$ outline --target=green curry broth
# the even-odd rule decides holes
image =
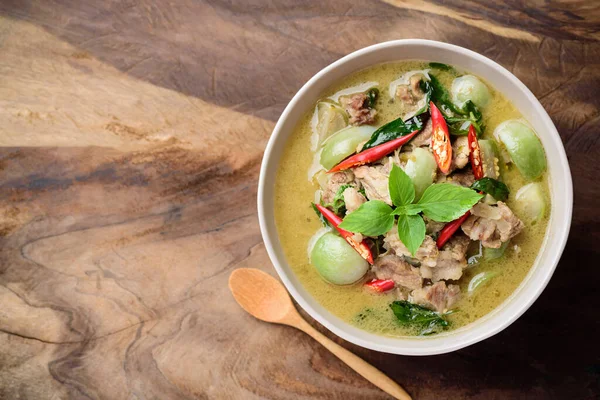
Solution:
[[[386,336],[413,336],[418,334],[414,327],[399,325],[388,305],[396,299],[394,291],[386,294],[376,294],[364,289],[362,281],[346,286],[333,285],[323,280],[308,259],[308,242],[321,225],[310,204],[319,185],[307,181],[307,172],[313,161],[313,154],[310,149],[312,109],[302,119],[287,143],[280,162],[275,185],[275,218],[281,244],[289,264],[307,291],[321,304],[336,316],[362,329]],[[534,225],[528,224],[518,236],[512,239],[503,258],[483,261],[467,268],[459,282],[463,298],[455,305],[458,312],[449,315],[452,330],[470,323],[493,310],[512,294],[523,280],[534,262],[543,240],[548,220],[548,210],[545,217]],[[381,125],[398,117],[396,103],[389,98],[388,85],[407,71],[427,68],[427,63],[411,61],[378,65],[357,72],[347,77],[324,92],[322,98],[326,98],[343,89],[369,81],[379,82],[380,95],[376,107],[378,114],[377,124]],[[509,101],[487,83],[493,100],[482,111],[486,128],[483,138],[493,139],[492,133],[495,127],[503,121],[523,117]],[[514,166],[503,167],[502,178],[512,191],[507,204],[518,215],[518,211],[511,207],[517,190],[527,183]],[[467,294],[467,286],[472,277],[483,271],[497,271],[501,274],[480,286],[472,295]],[[434,71],[435,75],[448,89],[456,74],[452,71]],[[548,204],[547,179],[544,174],[543,180]]]

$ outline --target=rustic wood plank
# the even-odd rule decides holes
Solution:
[[[595,3],[575,1],[543,4],[518,2],[395,1],[370,3],[368,8],[343,0],[322,3],[133,0],[104,2],[7,0],[0,3],[0,209],[0,399],[236,398],[375,399],[387,398],[310,339],[290,328],[266,325],[243,313],[229,295],[226,284],[229,271],[239,267],[258,267],[273,273],[258,230],[255,201],[259,162],[274,122],[295,91],[320,68],[355,49],[386,40],[417,36],[454,43],[477,51],[505,65],[531,88],[555,121],[569,155],[575,186],[575,211],[570,241],[553,280],[533,308],[506,331],[482,343],[448,355],[418,358],[394,356],[370,351],[333,338],[396,379],[418,399],[591,398],[598,395],[598,364],[595,283],[600,276],[593,260],[598,258],[600,188],[593,163],[599,155],[600,101],[596,93],[600,80],[599,9]]]

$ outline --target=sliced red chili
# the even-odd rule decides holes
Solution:
[[[484,177],[484,173],[483,168],[480,148],[477,137],[476,132],[472,124],[471,124],[469,129],[468,136],[469,155],[470,161],[474,175],[475,179],[478,180]]]
[[[445,119],[433,102],[430,102],[430,112],[432,123],[432,132],[431,145],[436,162],[441,171],[445,174],[449,172],[452,159],[452,148],[448,128]]]
[[[385,292],[390,290],[394,288],[395,284],[393,280],[389,279],[385,280],[379,279],[374,279],[364,284],[366,286],[378,292]]]
[[[331,210],[319,204],[315,204],[316,207],[331,224],[350,245],[366,260],[371,264],[373,264],[373,258],[372,253],[366,241],[359,242],[354,239],[354,234],[341,228],[339,228],[339,224],[342,222],[342,218],[341,218]]]
[[[466,219],[472,214],[468,210],[464,215],[455,220],[448,223],[443,227],[440,233],[436,242],[438,248],[441,249],[444,245],[454,234],[459,228]]]
[[[415,130],[409,134],[374,147],[352,156],[344,160],[330,170],[329,173],[337,172],[376,161],[402,146],[415,136],[421,130]]]

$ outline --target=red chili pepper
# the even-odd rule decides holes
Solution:
[[[450,170],[452,159],[452,148],[447,125],[443,116],[433,102],[430,102],[430,112],[432,123],[432,131],[431,146],[433,150],[434,157],[441,171],[445,174]]]
[[[469,129],[468,136],[469,155],[470,161],[474,175],[475,179],[478,180],[484,177],[484,173],[483,168],[480,148],[475,130],[472,124],[471,124]]]
[[[385,280],[379,279],[374,279],[364,284],[366,286],[378,292],[385,292],[390,290],[394,288],[395,284],[393,280],[389,279]]]
[[[472,214],[468,210],[464,215],[455,220],[448,223],[443,227],[440,233],[436,242],[438,249],[441,249],[444,245],[454,234],[459,228],[466,219]]]
[[[339,224],[342,222],[342,218],[341,218],[331,210],[319,204],[315,204],[316,207],[323,215],[335,228],[346,241],[366,260],[371,264],[373,264],[373,257],[370,249],[368,245],[364,239],[361,243],[357,241],[353,238],[354,234],[341,228],[339,228]]]
[[[376,161],[402,146],[415,136],[421,130],[415,130],[409,134],[387,142],[352,156],[344,160],[330,170],[329,173],[337,172]]]

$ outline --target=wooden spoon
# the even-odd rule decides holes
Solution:
[[[229,278],[229,287],[235,299],[243,309],[255,317],[263,321],[288,325],[296,328],[310,335],[355,371],[382,390],[398,399],[405,400],[412,400],[404,389],[383,373],[357,356],[329,339],[310,325],[303,319],[295,308],[284,286],[277,280],[270,275],[258,269],[241,268],[234,271]]]

